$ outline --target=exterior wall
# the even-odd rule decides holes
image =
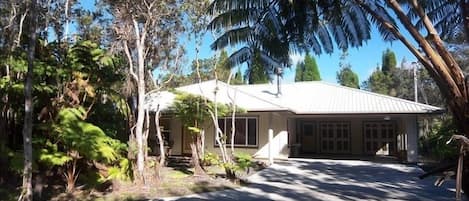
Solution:
[[[258,158],[268,158],[269,154],[268,138],[268,134],[270,127],[273,131],[272,149],[274,158],[285,158],[291,156],[295,156],[295,149],[289,150],[301,143],[301,130],[298,126],[299,121],[313,121],[317,123],[322,122],[335,121],[350,122],[350,129],[351,133],[350,142],[350,154],[355,155],[365,155],[364,144],[364,122],[371,121],[383,121],[387,119],[396,123],[396,151],[395,155],[401,157],[409,162],[415,162],[417,159],[417,134],[416,115],[344,115],[340,116],[332,115],[294,115],[288,112],[257,112],[236,116],[241,117],[257,117],[258,123],[258,127],[257,146],[247,147],[235,147],[235,151],[248,153]],[[177,119],[172,118],[170,127],[171,133],[170,137],[173,144],[171,151],[171,155],[182,155],[183,140],[182,125]],[[214,128],[210,118],[204,127],[205,129],[205,150],[214,153],[219,153],[219,147],[215,145]],[[320,153],[319,144],[320,146],[319,126],[316,126],[316,153]],[[229,144],[226,149],[230,150]]]
[[[398,115],[365,115],[343,115],[339,116],[335,115],[304,115],[293,117],[292,116],[291,121],[298,125],[301,121],[315,122],[317,126],[315,132],[317,133],[316,138],[316,143],[312,146],[316,147],[314,154],[321,154],[320,143],[320,133],[319,122],[350,122],[350,153],[352,155],[365,155],[364,123],[370,121],[391,121],[395,123],[396,138],[395,149],[395,153],[392,155],[400,156],[402,150],[407,150],[407,145],[405,145],[407,141],[400,141],[401,138],[407,140],[407,136],[408,130],[406,126],[414,125],[416,121],[409,121],[406,116]],[[301,144],[302,140],[301,126],[290,127],[290,139],[295,139],[289,143],[292,144]],[[399,142],[406,146],[400,146]]]
[[[273,138],[272,148],[273,150],[274,158],[285,158],[289,156],[288,138],[287,119],[287,113],[279,112],[280,113],[274,112],[258,112],[256,113],[251,113],[247,114],[237,115],[237,117],[257,117],[258,121],[258,127],[257,146],[249,147],[235,147],[235,151],[248,153],[252,155],[257,158],[268,158],[268,132],[271,127],[274,135]],[[210,123],[205,124],[205,147],[206,151],[214,153],[219,153],[219,147],[215,145],[215,130],[210,121]],[[230,146],[228,144],[226,149],[230,150]]]

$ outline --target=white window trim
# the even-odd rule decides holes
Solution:
[[[253,148],[258,147],[259,141],[259,122],[258,117],[235,117],[235,120],[240,119],[244,119],[245,121],[245,130],[247,133],[246,137],[245,138],[245,144],[234,144],[235,147],[242,147]],[[255,127],[256,132],[255,134],[256,142],[254,145],[250,145],[248,144],[249,134],[249,129],[248,120],[250,119],[254,119],[256,128]],[[221,117],[217,119],[219,120],[223,120],[224,122],[224,126],[223,130],[224,130],[226,135],[230,134],[231,133],[227,133],[227,125],[229,129],[231,126],[231,121],[228,122],[227,120],[232,118],[230,117]],[[230,139],[226,141],[226,145],[231,145],[230,143],[231,139]],[[215,139],[215,146],[219,146],[217,141]],[[213,137],[216,138],[216,135]],[[228,125],[229,123],[229,127]]]

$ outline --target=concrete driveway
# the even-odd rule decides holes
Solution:
[[[163,200],[257,200],[376,200],[454,200],[454,181],[448,181],[441,187],[433,187],[434,177],[421,180],[417,177],[424,171],[415,166],[391,163],[383,163],[355,160],[306,159],[290,159],[285,161],[278,162],[274,165],[256,174],[249,177],[250,185],[236,189],[192,195],[186,197],[168,198]]]

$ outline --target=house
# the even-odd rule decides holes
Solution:
[[[437,107],[379,94],[320,81],[288,83],[280,86],[269,84],[247,85],[229,85],[220,81],[213,80],[176,88],[181,91],[203,96],[212,101],[216,98],[217,102],[229,104],[233,102],[248,112],[236,115],[236,125],[235,146],[238,151],[250,153],[255,157],[264,158],[269,157],[269,149],[273,157],[278,158],[290,157],[305,154],[375,155],[397,156],[408,162],[416,162],[418,155],[417,151],[419,127],[418,123],[420,118],[442,113],[442,109]],[[189,140],[188,133],[178,120],[174,118],[169,113],[161,118],[161,123],[165,137],[172,144],[171,155],[177,155],[190,154]],[[169,92],[160,92],[148,95],[146,102],[147,107],[151,110],[168,108],[175,96]],[[214,134],[214,127],[209,119],[205,129],[205,148],[210,152],[218,152]],[[232,120],[228,117],[219,119],[220,128],[224,131],[229,131]],[[273,136],[269,143],[269,131]]]

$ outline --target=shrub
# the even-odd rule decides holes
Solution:
[[[235,153],[234,155],[237,168],[235,169],[244,171],[248,170],[248,168],[252,166],[253,162],[252,160],[252,156],[251,155],[247,153],[239,152],[240,153]]]
[[[206,152],[202,160],[202,165],[205,166],[218,165],[220,164],[220,160],[219,155],[218,155],[210,152]]]

